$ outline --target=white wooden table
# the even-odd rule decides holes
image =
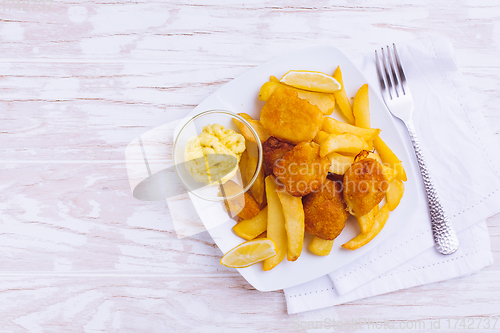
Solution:
[[[123,332],[233,332],[293,331],[302,322],[332,320],[350,321],[362,317],[377,323],[425,320],[428,332],[431,321],[440,319],[442,331],[448,318],[500,317],[499,263],[468,277],[405,290],[312,312],[288,316],[282,291],[263,293],[254,290],[236,271],[219,265],[221,253],[207,233],[177,240],[165,202],[142,202],[131,196],[124,159],[124,149],[133,138],[159,125],[180,118],[225,83],[259,64],[291,51],[318,45],[336,45],[352,58],[389,43],[440,34],[450,38],[456,49],[457,61],[494,133],[500,148],[500,115],[498,105],[500,94],[500,3],[494,0],[442,1],[383,1],[377,4],[367,1],[260,1],[241,3],[226,1],[170,1],[76,2],[57,0],[37,6],[7,2],[0,12],[0,332],[118,331]],[[495,259],[499,262],[500,214],[487,220]]]

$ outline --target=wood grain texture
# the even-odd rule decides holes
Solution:
[[[384,0],[377,4],[367,1],[255,1],[247,4],[230,1],[138,1],[134,2],[90,1],[83,3],[54,0],[50,10],[25,12],[0,8],[0,205],[0,332],[118,331],[123,332],[252,332],[321,331],[295,328],[297,321],[319,321],[329,318],[346,321],[362,317],[375,322],[500,316],[498,281],[500,270],[500,214],[487,220],[495,263],[478,274],[371,298],[321,310],[288,316],[282,292],[260,293],[249,286],[237,272],[219,265],[221,253],[206,232],[178,240],[166,202],[140,202],[131,195],[125,163],[125,146],[135,138],[156,126],[181,118],[222,85],[250,69],[283,54],[311,46],[334,44],[352,57],[373,51],[377,46],[440,34],[450,38],[456,50],[457,62],[495,136],[496,146],[500,148],[500,115],[497,102],[500,97],[500,5],[497,1],[481,0],[442,1]],[[490,155],[500,159],[500,149]]]

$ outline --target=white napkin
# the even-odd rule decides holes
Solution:
[[[493,263],[485,219],[500,211],[500,173],[489,154],[491,145],[494,140],[482,114],[470,100],[471,94],[457,67],[450,42],[442,38],[427,39],[397,46],[415,104],[414,121],[426,161],[443,205],[458,235],[460,246],[458,251],[452,255],[443,256],[434,249],[427,204],[422,183],[419,184],[420,199],[416,213],[405,223],[403,228],[367,254],[354,262],[318,279],[284,290],[289,314],[321,308],[402,289],[449,279],[469,274]],[[375,69],[374,53],[354,61],[367,77],[371,86],[380,91]],[[398,121],[399,129],[407,144],[411,145],[404,125]],[[416,160],[412,159],[417,171]]]

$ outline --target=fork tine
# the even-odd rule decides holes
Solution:
[[[388,92],[391,100],[393,98],[393,94],[392,90],[395,89],[391,80],[391,78],[388,69],[387,58],[384,51],[384,48],[381,48],[382,57],[382,61],[384,73],[385,80],[387,84],[388,88]]]
[[[387,90],[388,88],[386,84],[385,85],[384,77],[382,73],[381,64],[380,66],[381,59],[379,59],[379,55],[377,52],[377,50],[375,50],[375,59],[376,65],[377,75],[379,79],[381,88],[381,91],[384,96],[385,97],[389,97]]]
[[[394,54],[397,68],[398,70],[401,81],[402,88],[403,90],[403,94],[407,94],[406,77],[403,70],[398,52],[396,47],[394,43],[393,44]]]
[[[394,89],[397,97],[399,97],[400,94],[398,90],[399,90],[403,91],[400,81],[397,76],[394,63],[393,57],[389,48],[389,46],[386,46],[388,58],[388,62],[391,70],[394,86]]]

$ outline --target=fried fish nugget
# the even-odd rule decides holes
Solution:
[[[301,197],[320,189],[327,176],[330,165],[330,160],[319,155],[320,146],[313,142],[303,142],[294,147],[291,151],[284,155],[273,168],[273,173],[284,186],[291,195]]]
[[[353,163],[344,175],[343,182],[343,190],[344,198],[347,204],[349,212],[356,217],[360,217],[370,212],[374,206],[379,204],[384,197],[388,187],[388,182],[384,174],[382,165],[377,161],[371,158],[366,158]]]
[[[305,231],[313,235],[326,240],[334,240],[341,232],[345,228],[345,223],[349,215],[346,210],[346,204],[342,197],[342,184],[338,182],[326,179],[322,187],[319,191],[315,192],[303,197],[303,202],[305,218]]]
[[[276,164],[283,156],[294,148],[294,145],[281,141],[274,137],[269,137],[266,141],[262,143],[263,154],[264,164],[264,171],[266,176],[273,174],[273,168]]]
[[[299,98],[298,94],[295,90],[286,88],[278,88],[270,97],[262,109],[260,117],[261,123],[269,134],[283,141],[295,144],[306,141],[311,141],[315,137],[322,125],[323,119],[323,115],[320,109],[306,100]]]

